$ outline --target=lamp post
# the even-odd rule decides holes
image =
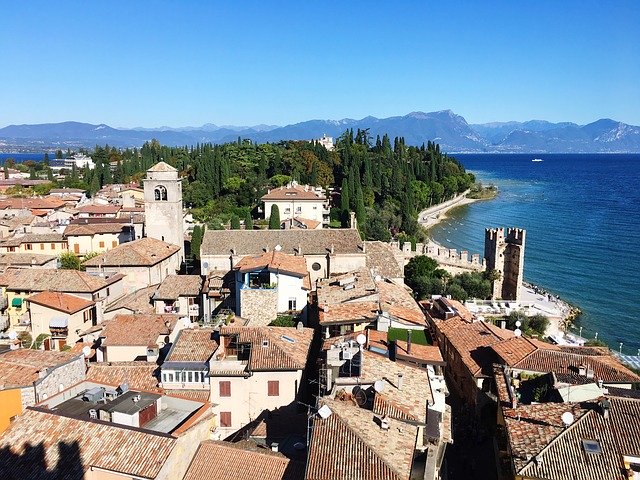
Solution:
[[[621,355],[622,353],[623,342],[620,342],[619,345],[619,351]]]
[[[583,338],[582,337],[582,331],[583,327],[581,325],[579,328],[579,337]]]
[[[598,332],[596,332],[595,334],[595,338],[597,341],[598,336]]]

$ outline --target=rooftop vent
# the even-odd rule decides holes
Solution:
[[[266,348],[269,347],[269,342],[266,338],[265,340],[262,340],[262,347]]]

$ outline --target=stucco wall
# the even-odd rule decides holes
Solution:
[[[299,217],[317,221],[322,223],[323,218],[322,214],[323,210],[323,200],[270,200],[265,202],[265,219],[270,215],[271,209],[274,204],[278,206],[280,218],[282,220],[290,218]]]

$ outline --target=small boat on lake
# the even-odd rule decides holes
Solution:
[[[543,162],[543,160],[539,158],[536,158],[532,159],[532,162]]]

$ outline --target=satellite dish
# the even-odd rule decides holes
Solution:
[[[381,393],[384,389],[384,382],[380,380],[376,380],[374,384],[374,390],[379,393]]]
[[[91,349],[89,346],[85,346],[86,347],[83,347],[82,352],[86,358],[87,357],[90,355]]]
[[[570,426],[574,421],[574,417],[572,413],[570,412],[564,412],[561,417],[562,421],[566,427]]]
[[[515,331],[514,329],[514,334],[516,337],[520,337],[522,335],[522,331],[518,328]]]
[[[361,407],[365,405],[367,401],[367,397],[366,392],[362,389],[361,388],[356,391],[355,396],[356,403]]]
[[[10,340],[15,340],[17,337],[17,335],[15,331],[10,331],[8,335]]]
[[[519,320],[515,322],[515,326],[519,328],[522,324],[520,320]]]
[[[280,251],[282,250],[282,246],[278,244],[274,247],[275,252],[276,251]]]
[[[363,334],[358,334],[356,338],[357,343],[362,346],[363,345],[366,343],[366,336]]]
[[[209,268],[209,263],[207,262],[203,262],[202,265],[203,269],[205,269],[205,270]]]
[[[318,410],[318,414],[322,419],[326,419],[330,417],[332,413],[331,409],[326,405],[324,405]]]

